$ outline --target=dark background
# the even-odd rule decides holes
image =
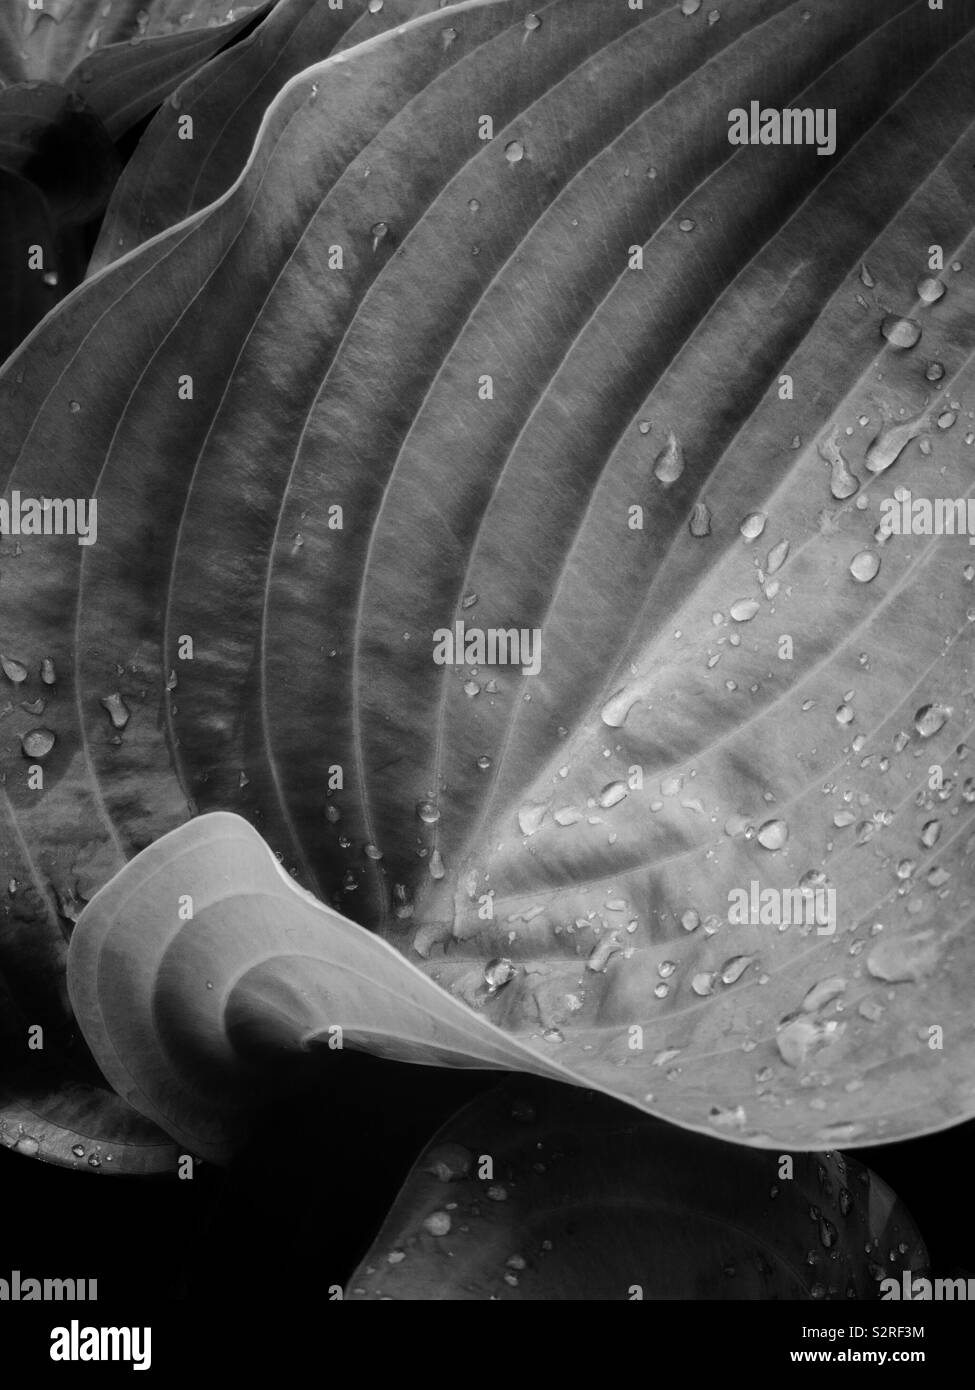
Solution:
[[[499,1080],[499,1074],[410,1066],[346,1051],[334,1080],[326,1080],[312,1101],[293,1102],[263,1120],[259,1139],[226,1170],[199,1164],[193,1179],[120,1177],[100,1172],[66,1170],[0,1149],[0,1277],[15,1269],[42,1277],[97,1278],[99,1302],[127,1298],[149,1314],[162,1301],[190,1299],[193,1303],[298,1297],[325,1300],[329,1284],[344,1285],[373,1240],[414,1160],[453,1111]],[[967,1277],[974,1272],[975,1221],[966,1189],[975,1133],[975,1122],[909,1142],[849,1151],[879,1174],[905,1202],[928,1246],[934,1277]]]

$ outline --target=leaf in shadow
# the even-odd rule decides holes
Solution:
[[[143,242],[205,206],[227,191],[245,166],[267,107],[288,80],[311,65],[439,7],[439,0],[388,0],[377,12],[370,9],[368,0],[349,0],[338,10],[313,0],[280,0],[257,30],[186,79],[169,104],[160,110],[143,136],[118,185],[91,260],[91,275]],[[193,123],[193,142],[180,138],[180,120],[188,115]],[[338,80],[330,73],[324,80]]]
[[[882,1279],[927,1274],[927,1253],[910,1215],[882,1180],[859,1162],[838,1152],[774,1156],[695,1136],[587,1093],[527,1080],[506,1083],[464,1107],[443,1126],[417,1161],[370,1249],[347,1284],[346,1298],[437,1301],[818,1300],[877,1299]]]

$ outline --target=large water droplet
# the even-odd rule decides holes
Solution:
[[[829,466],[831,471],[830,484],[831,495],[837,500],[844,500],[856,494],[859,489],[859,484],[838,444],[837,438],[835,435],[821,442],[818,447],[820,455]]]
[[[626,785],[620,781],[615,781],[606,785],[599,794],[599,805],[604,808],[612,807],[622,801],[627,795]]]
[[[516,971],[512,961],[508,958],[494,958],[484,966],[484,983],[492,994],[508,983],[514,976]]]
[[[891,346],[900,349],[908,349],[914,347],[922,336],[922,330],[920,324],[915,320],[895,315],[888,315],[883,321],[881,327],[881,334]]]
[[[789,540],[783,540],[775,545],[769,552],[765,564],[765,569],[768,574],[774,574],[781,568],[787,558],[790,548]]]
[[[864,583],[872,581],[880,571],[880,557],[873,551],[865,550],[856,554],[851,561],[849,566],[852,577],[859,582]]]
[[[817,1012],[846,991],[847,981],[840,977],[834,977],[822,981],[813,986],[807,993],[802,1002],[802,1009],[804,1013],[813,1013]]]
[[[56,736],[50,729],[40,727],[29,731],[22,738],[22,748],[25,756],[32,759],[41,760],[50,754],[56,742]]]
[[[760,828],[757,835],[758,842],[765,848],[771,851],[776,851],[782,849],[788,841],[789,831],[787,823],[779,818],[765,822]]]
[[[433,1212],[424,1219],[422,1223],[423,1228],[431,1235],[435,1237],[442,1237],[447,1235],[451,1228],[451,1217],[449,1213],[441,1210]]]
[[[748,622],[758,613],[760,606],[757,600],[749,599],[740,599],[731,605],[730,616],[735,622]]]
[[[872,473],[881,473],[894,464],[908,444],[925,430],[925,418],[923,414],[909,420],[896,424],[890,424],[881,431],[870,445],[865,456],[865,467]]]
[[[938,947],[932,931],[926,931],[914,937],[891,936],[880,940],[873,948],[867,958],[867,969],[873,977],[890,983],[907,982],[917,982],[933,970],[938,961]]]
[[[923,826],[920,837],[922,845],[927,848],[932,848],[939,840],[942,830],[941,821],[933,820],[928,822]]]
[[[670,485],[680,477],[684,469],[684,463],[683,452],[675,434],[670,430],[667,443],[658,455],[654,463],[653,472],[657,479],[665,485]]]
[[[635,702],[636,696],[632,691],[621,689],[611,696],[601,710],[601,718],[603,723],[612,728],[619,728],[624,725],[629,711]]]
[[[529,803],[518,810],[518,823],[522,834],[529,837],[537,831],[544,818],[547,809],[545,803]]]
[[[29,671],[24,663],[0,653],[0,665],[5,676],[16,685],[26,681]]]
[[[746,516],[740,524],[739,529],[742,536],[749,541],[756,539],[763,533],[767,520],[767,515],[760,512],[753,512]]]
[[[951,714],[951,708],[939,704],[929,704],[919,708],[914,717],[914,728],[922,737],[927,738],[937,734],[944,726]]]
[[[721,968],[720,975],[722,982],[726,985],[734,984],[740,979],[754,959],[754,956],[741,955],[728,959]]]
[[[119,692],[115,692],[100,699],[101,706],[108,712],[112,726],[117,729],[124,729],[129,721],[130,713]]]
[[[846,1026],[834,1020],[824,1021],[806,1014],[788,1022],[777,1031],[776,1044],[781,1057],[786,1064],[795,1067],[803,1065],[814,1052],[827,1045],[838,1040]]]
[[[927,276],[921,278],[918,282],[916,288],[917,297],[925,304],[933,304],[944,296],[946,289],[944,282],[937,277]]]
[[[699,502],[694,505],[691,517],[688,524],[691,535],[697,538],[705,537],[711,533],[711,512],[705,503]]]

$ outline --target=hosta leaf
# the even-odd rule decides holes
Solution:
[[[36,5],[19,0],[0,13],[0,88],[39,80],[48,84],[62,84],[71,89],[102,119],[111,138],[116,140],[163,101],[176,86],[267,12],[274,0],[232,8],[221,0],[42,0]]]
[[[416,16],[440,8],[439,0],[388,0],[375,12],[366,0],[347,0],[340,10],[314,0],[282,0],[254,33],[187,79],[151,123],[119,183],[91,261],[92,273],[224,194],[244,168],[266,108],[288,80],[307,67]],[[181,121],[188,117],[192,120],[193,140],[181,138]]]
[[[795,1155],[790,1176],[783,1178],[783,1158],[697,1138],[596,1097],[550,1085],[521,1083],[497,1088],[466,1106],[439,1131],[415,1165],[368,1254],[350,1279],[345,1297],[405,1300],[834,1300],[878,1298],[883,1278],[917,1278],[926,1270],[927,1254],[910,1215],[882,1180],[854,1159],[835,1153]]]
[[[225,0],[34,0],[5,7],[0,20],[0,84],[39,79],[62,83],[95,49],[145,40],[145,51],[167,57],[182,53],[185,72],[214,52],[214,34],[207,31],[218,28],[225,43],[231,22],[239,27],[253,19],[266,5],[229,6]]]
[[[157,841],[133,860],[85,909],[71,938],[67,978],[74,1009],[93,1054],[119,1095],[192,1149],[219,1162],[226,1159],[250,1137],[258,1107],[280,1097],[287,1085],[301,1084],[345,1045],[413,1063],[536,1070],[557,1077],[561,1071],[451,997],[387,943],[321,904],[293,882],[251,827],[238,816],[218,813],[197,818]]]
[[[0,628],[9,653],[33,671],[50,654],[64,677],[44,719],[56,736],[42,796],[27,787],[19,740],[36,722],[18,707],[6,724],[9,873],[35,881],[31,949],[56,928],[57,902],[84,898],[127,857],[194,810],[234,809],[252,818],[305,885],[393,942],[452,995],[477,1006],[488,961],[509,957],[514,975],[483,1003],[483,1016],[581,1081],[688,1126],[767,1146],[818,1149],[921,1133],[972,1115],[970,795],[964,745],[972,721],[969,550],[963,538],[873,538],[883,500],[900,483],[922,497],[964,497],[970,484],[967,401],[972,377],[972,6],[743,0],[712,23],[670,5],[522,4],[507,0],[427,16],[295,77],[268,110],[248,168],[223,198],[89,281],[4,369],[7,487],[55,497],[99,495],[99,544],[29,537],[2,569]],[[837,150],[728,144],[728,111],[750,102],[836,111]],[[836,889],[837,931],[729,923],[729,896],[751,886],[780,893],[808,883]],[[434,635],[458,619],[477,629],[541,631],[541,668],[438,666]],[[943,247],[945,296],[925,284],[934,247]],[[5,953],[25,950],[26,923],[6,933]]]
[[[101,1086],[73,1081],[65,1084],[63,1076],[38,1074],[34,1068],[26,1068],[0,1083],[0,1143],[21,1155],[72,1168],[107,1175],[175,1174],[179,1151],[166,1134]]]
[[[31,82],[0,89],[0,165],[30,180],[43,195],[58,225],[74,227],[90,221],[103,211],[121,167],[116,150],[99,118],[79,97],[52,83]],[[21,259],[26,265],[29,238],[24,235]]]

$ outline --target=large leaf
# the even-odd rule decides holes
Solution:
[[[927,1254],[911,1217],[878,1175],[844,1154],[759,1155],[712,1140],[703,1142],[661,1122],[634,1115],[600,1098],[538,1083],[500,1087],[466,1106],[441,1129],[417,1161],[372,1247],[350,1279],[345,1297],[453,1301],[877,1299],[884,1279],[925,1274]]]
[[[244,168],[266,108],[288,80],[307,67],[416,16],[442,7],[439,0],[385,0],[378,10],[366,0],[348,0],[337,10],[319,0],[282,0],[253,34],[188,78],[156,116],[145,133],[116,190],[91,261],[92,274],[142,242],[202,208],[227,191]],[[184,138],[187,116],[192,123],[193,141]]]
[[[6,870],[37,885],[33,912],[5,929],[4,954],[41,950],[66,893],[83,899],[128,857],[196,809],[235,809],[253,819],[303,883],[398,946],[450,994],[476,1004],[489,961],[509,958],[482,1015],[578,1079],[688,1126],[759,1144],[817,1149],[920,1133],[972,1115],[970,790],[963,761],[971,722],[969,551],[962,538],[873,539],[881,500],[900,482],[920,496],[965,496],[972,458],[960,412],[972,375],[971,232],[974,167],[967,86],[975,45],[971,4],[936,13],[917,3],[744,0],[712,24],[675,7],[500,1],[425,17],[295,77],[269,109],[247,168],[227,195],[98,275],[65,303],[5,369],[7,487],[100,500],[99,544],[28,537],[0,587],[4,643],[32,672],[51,654],[64,681],[44,718],[56,736],[42,795],[28,789],[19,741],[37,719],[17,709],[8,721]],[[837,110],[837,152],[728,144],[728,111],[750,101]],[[432,661],[435,632],[460,618],[481,628],[541,629],[542,670],[445,668]],[[730,890],[789,889],[824,874],[837,892],[838,931],[728,924]],[[935,244],[944,247],[946,295],[914,289]],[[921,345],[901,348],[896,315],[918,321]],[[761,539],[744,540],[738,525],[754,512],[768,516]]]

